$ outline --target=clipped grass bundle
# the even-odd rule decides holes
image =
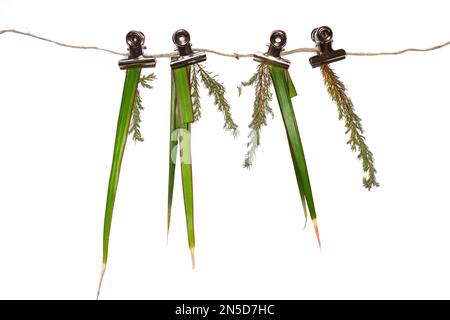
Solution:
[[[151,88],[149,82],[155,78],[154,74],[141,78],[140,77],[142,67],[154,67],[156,63],[155,59],[151,57],[144,58],[142,50],[145,41],[145,37],[141,32],[135,31],[130,31],[127,35],[126,39],[128,44],[130,53],[129,58],[119,61],[119,67],[126,70],[126,74],[118,120],[110,175],[107,196],[104,222],[103,241],[103,248],[102,269],[97,294],[98,299],[107,264],[109,248],[109,243],[112,219],[114,206],[124,152],[128,135],[132,133],[134,141],[141,141],[143,140],[139,130],[140,126],[140,112],[143,108],[141,99],[138,93],[138,84],[141,83],[142,87]]]
[[[171,91],[172,95],[171,100],[171,113],[169,163],[169,180],[167,234],[169,231],[170,225],[176,162],[176,155],[178,147],[180,151],[180,161],[183,193],[188,239],[188,243],[191,254],[192,264],[192,268],[195,268],[195,257],[194,253],[195,245],[194,216],[193,187],[191,155],[191,124],[194,120],[189,81],[189,67],[186,66],[172,70]]]
[[[223,115],[224,119],[224,129],[231,132],[233,136],[238,136],[238,127],[231,115],[231,108],[225,96],[226,91],[224,85],[217,80],[217,76],[206,70],[200,63],[206,60],[206,54],[202,52],[193,52],[190,43],[190,35],[186,30],[180,29],[173,34],[173,40],[179,51],[179,57],[172,57],[171,64],[172,71],[171,78],[170,128],[169,157],[168,192],[167,233],[168,238],[170,228],[176,166],[178,149],[180,153],[180,164],[188,240],[193,269],[195,265],[195,257],[194,253],[195,247],[193,182],[192,171],[191,140],[191,125],[201,117],[200,82],[204,85],[208,92],[214,99],[214,103]]]
[[[254,75],[247,82],[242,82],[238,88],[241,95],[242,87],[251,86],[255,86],[255,99],[253,105],[253,109],[252,120],[249,126],[251,130],[249,134],[248,150],[244,162],[244,167],[249,168],[253,164],[256,150],[260,144],[260,136],[261,128],[267,124],[267,116],[274,114],[269,104],[272,98],[271,85],[273,85],[282,116],[294,169],[306,224],[308,213],[313,223],[319,247],[321,244],[317,222],[317,216],[305,157],[295,115],[292,104],[291,98],[296,96],[297,94],[288,71],[290,62],[280,57],[281,52],[286,43],[286,34],[280,30],[275,30],[271,36],[271,42],[267,54],[259,53],[254,54],[254,60],[260,62]]]
[[[378,187],[379,184],[376,178],[376,170],[374,166],[374,158],[366,143],[360,117],[355,112],[353,104],[347,93],[347,89],[343,82],[338,77],[334,71],[329,66],[329,64],[345,59],[347,52],[343,49],[334,50],[332,46],[333,40],[333,32],[331,28],[327,26],[324,26],[313,29],[311,36],[311,40],[316,43],[317,54],[309,59],[310,63],[313,68],[320,67],[324,83],[327,89],[329,96],[336,105],[338,110],[338,118],[345,121],[346,133],[350,136],[347,142],[350,146],[352,151],[358,151],[358,157],[362,162],[363,172],[367,175],[363,177],[363,186],[369,190],[374,187]]]

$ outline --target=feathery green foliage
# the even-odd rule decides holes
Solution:
[[[240,86],[238,86],[239,96],[242,92],[242,87],[253,86],[255,87],[255,99],[253,105],[253,109],[252,120],[249,126],[251,130],[248,136],[249,140],[247,144],[248,150],[245,157],[244,164],[244,168],[249,168],[252,166],[256,153],[257,148],[260,144],[260,135],[262,127],[267,124],[267,115],[269,114],[273,117],[273,111],[268,103],[272,100],[271,86],[272,82],[269,66],[266,64],[262,63],[259,64],[255,73],[248,81],[242,82]]]
[[[200,119],[201,115],[200,92],[199,94],[199,81],[198,76],[197,65],[193,65],[191,68],[191,90],[192,104],[194,116],[194,121],[196,121]]]
[[[156,80],[156,76],[154,73],[150,73],[149,75],[143,76],[139,79],[139,84],[144,88],[151,89],[154,87],[150,84],[155,80]]]
[[[144,141],[144,140],[140,131],[141,116],[141,112],[144,109],[142,105],[142,99],[140,95],[139,89],[137,89],[132,112],[130,125],[129,130],[129,134],[132,135],[132,139],[136,142],[140,142]],[[143,76],[139,79],[139,83],[143,88],[150,89],[154,88],[150,83],[156,79],[156,75],[152,73],[148,75]]]
[[[208,91],[208,94],[214,98],[214,103],[223,115],[224,119],[224,129],[231,132],[235,137],[239,134],[238,125],[235,123],[231,114],[231,107],[225,96],[226,91],[224,85],[217,80],[217,75],[213,74],[205,69],[204,67],[199,64],[191,66],[191,93],[193,101],[193,107],[195,120],[201,117],[201,111],[199,89],[199,78]]]
[[[137,89],[132,111],[132,115],[130,123],[129,134],[132,135],[132,139],[136,142],[140,142],[144,141],[140,131],[141,115],[141,111],[143,110],[142,101],[140,94],[139,89]]]
[[[325,64],[320,67],[327,90],[331,98],[336,104],[338,108],[338,114],[339,120],[344,118],[346,129],[346,134],[349,133],[350,137],[347,143],[351,146],[351,151],[358,151],[358,159],[361,159],[363,170],[368,176],[363,177],[363,186],[369,190],[373,187],[378,187],[379,185],[376,179],[376,170],[374,166],[374,160],[372,152],[369,149],[365,142],[364,132],[361,124],[361,120],[355,112],[353,104],[351,100],[346,93],[347,90],[344,84],[330,67]]]

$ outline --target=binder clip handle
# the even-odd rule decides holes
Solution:
[[[315,42],[316,46],[319,50],[319,54],[315,56],[310,58],[310,63],[313,68],[341,60],[345,58],[346,54],[345,50],[341,49],[335,51],[332,47],[333,37],[333,33],[331,27],[323,26],[318,28],[313,29],[311,35],[311,39]]]
[[[274,31],[273,31],[270,37],[270,41],[269,48],[267,54],[271,56],[279,58],[282,51],[287,41],[287,36],[285,32],[281,30],[276,30]]]
[[[311,34],[312,41],[314,41],[319,48],[321,52],[329,52],[333,51],[331,44],[332,44],[333,34],[332,29],[326,26],[321,27],[313,29],[312,33]]]
[[[142,32],[133,30],[133,31],[128,32],[126,36],[126,42],[128,46],[129,54],[129,58],[137,58],[141,56],[143,56],[143,50],[147,48],[144,46],[145,40],[145,36]]]
[[[144,46],[145,42],[145,36],[142,32],[133,30],[127,33],[126,38],[126,42],[128,46],[129,55],[128,58],[119,61],[119,65],[120,69],[127,69],[139,67],[140,68],[146,68],[155,67],[156,63],[155,58],[151,57],[144,57],[143,50],[147,48]]]
[[[190,35],[188,31],[184,29],[179,29],[173,33],[172,38],[173,43],[176,45],[179,56],[172,58],[170,64],[172,69],[183,67],[190,65],[196,64],[202,62],[206,60],[206,53],[201,51],[194,52],[191,45],[190,40]]]
[[[188,31],[184,29],[179,29],[173,33],[172,39],[174,43],[177,47],[178,53],[179,51],[180,56],[188,56],[192,54],[193,52],[192,47],[190,41],[190,35]]]
[[[270,42],[267,53],[257,52],[253,54],[253,60],[262,63],[266,63],[278,66],[287,69],[289,68],[290,64],[288,60],[281,58],[281,54],[287,42],[287,37],[285,32],[281,30],[274,30],[271,34],[270,38]]]

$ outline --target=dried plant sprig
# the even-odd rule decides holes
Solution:
[[[369,149],[365,142],[364,132],[362,127],[361,120],[357,114],[355,113],[353,103],[347,94],[347,90],[344,84],[330,67],[325,64],[320,67],[327,90],[331,98],[336,104],[338,108],[338,114],[339,120],[344,119],[346,129],[346,134],[349,133],[350,137],[347,143],[351,146],[351,151],[358,151],[358,157],[362,162],[363,171],[367,174],[363,179],[363,186],[369,190],[373,187],[378,187],[379,185],[376,178],[376,170],[374,166],[374,160],[372,152]]]
[[[272,83],[269,66],[266,64],[262,63],[259,64],[255,73],[248,81],[241,82],[241,86],[238,86],[239,94],[242,92],[242,87],[254,86],[255,90],[255,99],[253,105],[253,109],[252,120],[249,126],[251,130],[248,136],[249,140],[247,144],[248,150],[246,154],[243,166],[247,169],[251,167],[256,154],[256,151],[260,144],[260,136],[262,127],[267,125],[267,115],[269,114],[273,117],[274,115],[269,103],[272,99],[271,87]]]
[[[200,119],[201,115],[201,106],[200,101],[199,84],[198,73],[196,65],[194,65],[191,69],[191,90],[192,104],[194,117],[194,121],[196,121]]]
[[[224,120],[224,129],[231,132],[233,136],[237,137],[239,133],[238,126],[233,119],[231,112],[231,107],[225,96],[226,91],[224,85],[216,79],[218,76],[208,71],[202,66],[199,63],[193,66],[192,74],[199,78],[205,87],[208,91],[208,94],[214,98],[214,103],[217,107],[219,111],[223,114]],[[200,103],[198,89],[198,79],[196,79],[197,88],[196,89],[193,82],[191,82],[194,113],[195,114],[197,108],[197,114],[200,115]]]
[[[129,130],[129,134],[132,135],[132,139],[136,142],[140,142],[145,141],[140,131],[141,113],[144,109],[142,105],[142,100],[139,89],[137,89],[132,112]],[[150,83],[156,79],[156,75],[153,73],[145,76],[140,77],[139,81],[139,85],[147,89],[151,89],[154,87]]]

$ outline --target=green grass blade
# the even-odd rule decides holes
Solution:
[[[177,122],[176,117],[177,111],[176,113],[177,105],[175,84],[172,76],[171,83],[171,94],[170,117],[170,137],[169,160],[169,171],[168,194],[168,205],[167,228],[167,235],[168,237],[170,227],[173,196],[176,163],[177,159],[178,137]]]
[[[289,86],[289,80],[286,69],[272,65],[270,69],[273,83],[279,104],[283,119],[287,135],[292,159],[299,189],[301,198],[303,193],[308,205],[310,216],[314,224],[317,238],[320,246],[320,240],[317,227],[316,214],[310,182],[306,162],[296,119],[291,100],[291,92]]]
[[[179,125],[190,123],[194,121],[190,89],[190,82],[188,74],[188,67],[179,68],[172,70],[175,81],[175,83],[177,94],[177,98],[179,102],[182,101],[182,107],[178,108],[179,114]]]
[[[304,228],[306,228],[308,217],[308,213],[305,195],[302,185],[298,182],[300,196],[302,205],[302,207],[305,219],[305,223]],[[290,98],[297,96],[297,91],[293,83],[292,79],[288,70],[285,70],[285,74],[287,79],[289,90],[289,94]],[[299,180],[299,178],[296,171],[297,181]],[[292,150],[290,145],[291,154]]]
[[[191,253],[192,263],[192,268],[195,268],[195,258],[194,254],[195,244],[194,219],[193,187],[192,169],[191,156],[191,124],[186,124],[180,134],[180,150],[181,170],[183,193],[185,210],[186,218],[186,222],[188,237],[188,242]]]
[[[139,68],[127,69],[122,98],[118,121],[116,132],[115,144],[109,182],[107,196],[104,224],[103,245],[103,264],[98,293],[99,294],[101,283],[107,262],[108,254],[108,249],[111,225],[114,205],[121,167],[125,147],[130,123],[131,116],[141,69]]]
[[[297,91],[294,85],[290,75],[288,71],[289,70],[285,70],[285,73],[287,78],[289,89],[290,97],[292,98],[296,96],[297,96]]]
[[[180,157],[181,167],[182,184],[185,210],[188,238],[188,242],[191,253],[192,263],[192,267],[195,267],[194,249],[195,245],[194,220],[193,195],[192,169],[191,160],[191,128],[190,124],[194,119],[185,116],[191,114],[192,116],[192,104],[190,92],[189,71],[187,67],[183,67],[173,71],[176,93],[176,100],[177,106],[176,110],[180,115],[181,123],[177,123],[177,128],[181,129],[178,134],[179,138]],[[191,121],[186,120],[191,119]]]

